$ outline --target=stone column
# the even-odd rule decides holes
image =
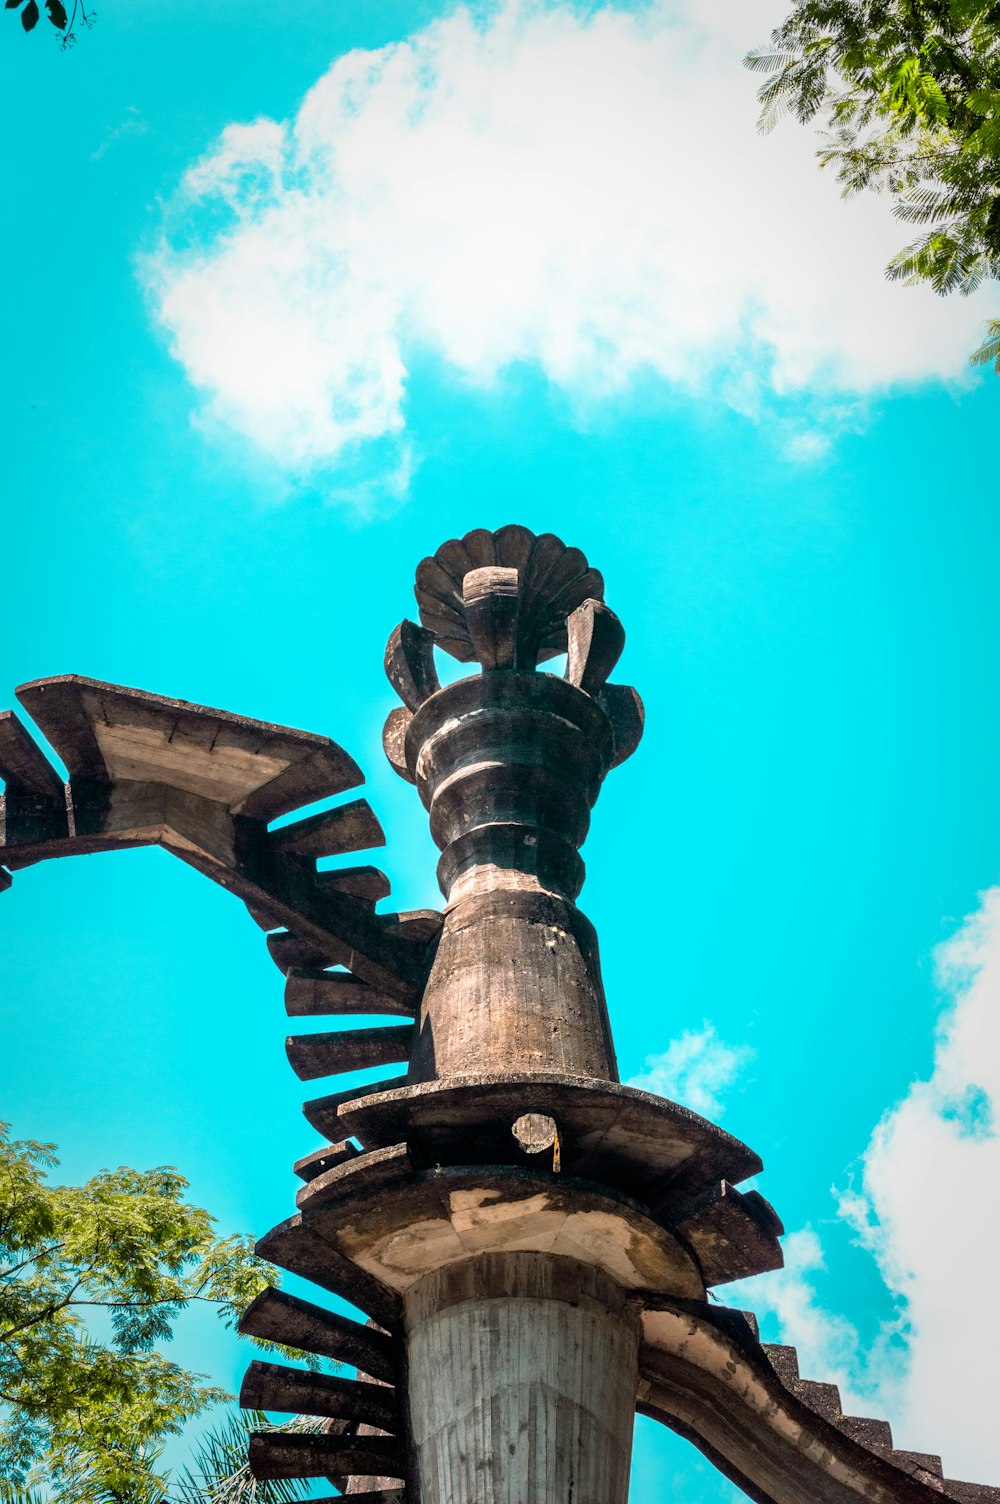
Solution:
[[[537,643],[523,640],[519,570],[497,567],[472,570],[461,580],[464,627],[483,672],[441,689],[430,675],[430,635],[405,622],[395,630],[386,654],[391,679],[409,703],[403,722],[391,716],[385,742],[396,767],[415,784],[430,815],[431,832],[442,853],[437,872],[446,901],[444,928],[423,998],[408,1078],[415,1082],[479,1072],[550,1071],[589,1078],[618,1079],[600,972],[596,933],[574,903],[585,873],[579,853],[604,776],[624,753],[606,703],[599,697],[614,654],[599,651],[612,640],[620,648],[618,619],[599,602],[587,601],[562,626],[571,650],[571,680],[536,672]]]
[[[419,570],[417,593],[425,628],[402,622],[390,639],[385,666],[406,707],[387,722],[384,745],[395,768],[417,786],[441,855],[437,876],[446,899],[443,928],[420,1006],[407,1080],[413,1084],[521,1074],[613,1082],[617,1074],[594,929],[575,904],[585,873],[579,853],[604,776],[638,741],[642,715],[633,691],[604,689],[624,638],[619,623],[598,598],[600,578],[561,544],[510,530],[489,543],[495,562],[475,567],[463,544]],[[410,1413],[421,1504],[626,1504],[637,1374],[638,1324],[624,1293],[602,1266],[539,1250],[500,1217],[491,1248],[437,1267],[404,1294]],[[510,1127],[527,1152],[554,1144],[558,1169],[558,1124],[536,1113],[526,1086],[523,1112]],[[441,688],[433,664],[433,644],[481,666],[481,672]],[[538,661],[565,646],[568,656],[565,679],[537,670]],[[445,636],[436,622],[442,608],[449,617]],[[510,1215],[523,1216],[526,1203],[516,1200]]]
[[[404,1302],[410,1364],[410,1413],[422,1504],[626,1504],[638,1364],[639,1321],[624,1292],[598,1268],[536,1252],[489,1254],[437,1270],[410,1289]]]

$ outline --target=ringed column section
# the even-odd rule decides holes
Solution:
[[[631,717],[612,719],[600,695],[625,638],[617,619],[599,600],[587,599],[561,621],[561,639],[568,647],[567,679],[536,671],[540,627],[553,631],[542,605],[525,591],[518,568],[495,566],[469,570],[462,578],[458,595],[467,649],[482,665],[482,672],[441,689],[433,668],[434,633],[406,622],[393,633],[386,656],[388,675],[408,705],[387,723],[385,747],[397,770],[415,784],[430,815],[431,832],[442,852],[437,875],[447,902],[443,932],[423,997],[408,1079],[415,1082],[490,1071],[552,1071],[594,1079],[618,1080],[594,929],[573,902],[585,873],[579,852],[603,778],[636,745],[642,717],[634,691],[623,691]]]
[[[590,813],[613,750],[612,728],[600,707],[575,687],[549,675],[498,670],[460,681],[436,693],[415,715],[406,736],[406,755],[442,854],[437,872],[446,901],[444,927],[422,1003],[409,1076],[413,1081],[495,1070],[552,1070],[593,1078],[618,1079],[600,974],[596,933],[572,900],[582,883],[583,865],[577,849],[586,834]]]

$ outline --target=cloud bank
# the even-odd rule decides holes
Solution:
[[[291,473],[328,470],[366,442],[389,447],[397,488],[406,484],[406,382],[415,358],[428,352],[459,380],[486,386],[515,363],[530,362],[576,400],[593,404],[648,374],[685,391],[773,420],[775,399],[810,396],[811,424],[783,430],[790,459],[820,458],[831,432],[855,420],[857,402],[900,383],[956,378],[977,336],[980,314],[968,305],[885,284],[881,267],[906,236],[882,201],[840,202],[834,183],[816,170],[813,137],[791,126],[764,141],[755,135],[754,82],[741,67],[742,51],[765,38],[776,16],[772,4],[655,3],[631,10],[511,1],[470,10],[460,8],[395,45],[340,56],[309,92],[292,120],[233,124],[186,175],[168,212],[162,242],[142,268],[158,319],[203,403],[203,416],[232,430]]]
[[[875,1255],[886,1283],[904,1302],[909,1343],[909,1361],[902,1395],[903,1421],[908,1442],[944,1452],[946,1464],[978,1481],[997,1481],[995,1353],[1000,1349],[1000,1317],[993,1286],[1000,1243],[1000,1006],[1000,887],[983,894],[979,908],[937,953],[938,975],[950,1003],[942,1022],[930,1079],[917,1083],[878,1126],[865,1156],[862,1195],[843,1198],[841,1207]]]
[[[824,1267],[821,1242],[808,1228],[785,1240],[786,1270],[748,1282],[729,1298],[776,1316],[784,1339],[800,1348],[802,1376],[839,1382],[857,1413],[873,1413],[891,1420],[896,1445],[942,1454],[947,1475],[982,1482],[997,1482],[995,1353],[1000,1349],[1000,1314],[993,1293],[1000,1236],[1000,934],[1000,887],[984,893],[978,909],[937,953],[938,976],[947,1000],[929,1079],[915,1083],[879,1123],[863,1157],[860,1189],[839,1196],[839,1211],[876,1260],[885,1284],[897,1300],[900,1319],[886,1322],[874,1343],[864,1344],[849,1322],[823,1308],[814,1275]]]

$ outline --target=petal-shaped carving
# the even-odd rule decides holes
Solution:
[[[393,631],[386,646],[384,664],[387,676],[405,706],[415,712],[424,701],[440,687],[433,654],[434,633],[405,619]]]
[[[285,992],[285,1007],[288,1014],[295,1017],[337,1015],[385,1014],[413,1017],[415,1003],[374,987],[345,971],[335,972],[325,970],[293,967],[287,973]]]
[[[589,694],[594,695],[603,687],[616,664],[624,647],[625,635],[618,617],[602,601],[589,599],[578,606],[567,619],[568,649],[566,679]]]
[[[522,574],[528,562],[535,536],[525,527],[513,523],[500,528],[494,535],[494,545],[496,553],[496,560],[499,565],[516,568]]]
[[[413,1031],[411,1024],[334,1031],[287,1037],[286,1052],[291,1066],[301,1080],[307,1081],[330,1075],[408,1061],[412,1043]]]
[[[447,542],[417,568],[416,591],[422,625],[433,634],[439,646],[461,661],[471,661],[476,655],[463,601],[463,582],[468,574],[478,569],[502,568],[518,570],[520,602],[517,659],[518,667],[533,667],[540,657],[550,657],[566,648],[565,617],[586,598],[601,599],[604,582],[579,549],[569,548],[553,533],[537,535],[518,525],[508,525],[492,533],[479,529]]]
[[[383,730],[383,748],[390,764],[397,773],[408,782],[413,783],[414,777],[407,764],[405,754],[405,734],[414,714],[408,709],[399,706],[388,714]]]
[[[374,906],[381,899],[387,898],[391,890],[386,874],[373,866],[358,866],[324,871],[316,874],[316,885],[321,891],[332,890],[352,896]]]
[[[644,726],[644,708],[637,691],[631,686],[605,685],[596,698],[611,722],[614,734],[614,755],[610,766],[617,767],[634,752],[641,738]]]
[[[489,567],[497,563],[494,541],[494,535],[486,529],[475,529],[466,534],[462,541],[465,549],[471,560],[473,568]]]

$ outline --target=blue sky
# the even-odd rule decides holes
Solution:
[[[943,1453],[950,1474],[987,1480],[989,1397],[972,1350],[993,1318],[954,1276],[964,1248],[1000,1233],[982,1187],[1000,1168],[990,1102],[1000,1090],[996,641],[1000,640],[1000,521],[992,472],[999,387],[964,367],[991,296],[972,305],[884,285],[880,268],[902,237],[882,203],[844,205],[811,161],[815,143],[791,126],[762,142],[740,55],[782,18],[781,4],[476,7],[474,17],[429,5],[108,5],[72,54],[6,20],[1,57],[12,230],[3,239],[7,573],[3,705],[23,679],[75,671],[334,735],[361,762],[389,840],[384,859],[400,907],[434,903],[433,852],[417,797],[384,764],[378,733],[393,698],[380,669],[385,636],[410,607],[414,565],[448,536],[517,520],[584,548],[630,634],[620,672],[645,698],[648,730],[639,754],[607,780],[589,840],[582,906],[598,926],[622,1074],[717,1113],[765,1159],[760,1184],[788,1227],[789,1270],[748,1290],[771,1335],[800,1343],[811,1377],[839,1377],[869,1413],[889,1415],[901,1445]],[[291,1209],[291,1162],[314,1144],[285,1055],[281,979],[242,906],[160,852],[138,852],[25,871],[4,898],[4,1112],[21,1135],[57,1140],[68,1179],[117,1163],[177,1165],[225,1230],[265,1230]],[[714,1504],[738,1497],[685,1445],[640,1421],[632,1497]],[[246,1359],[235,1342],[200,1319],[183,1325],[176,1352],[234,1387]]]

